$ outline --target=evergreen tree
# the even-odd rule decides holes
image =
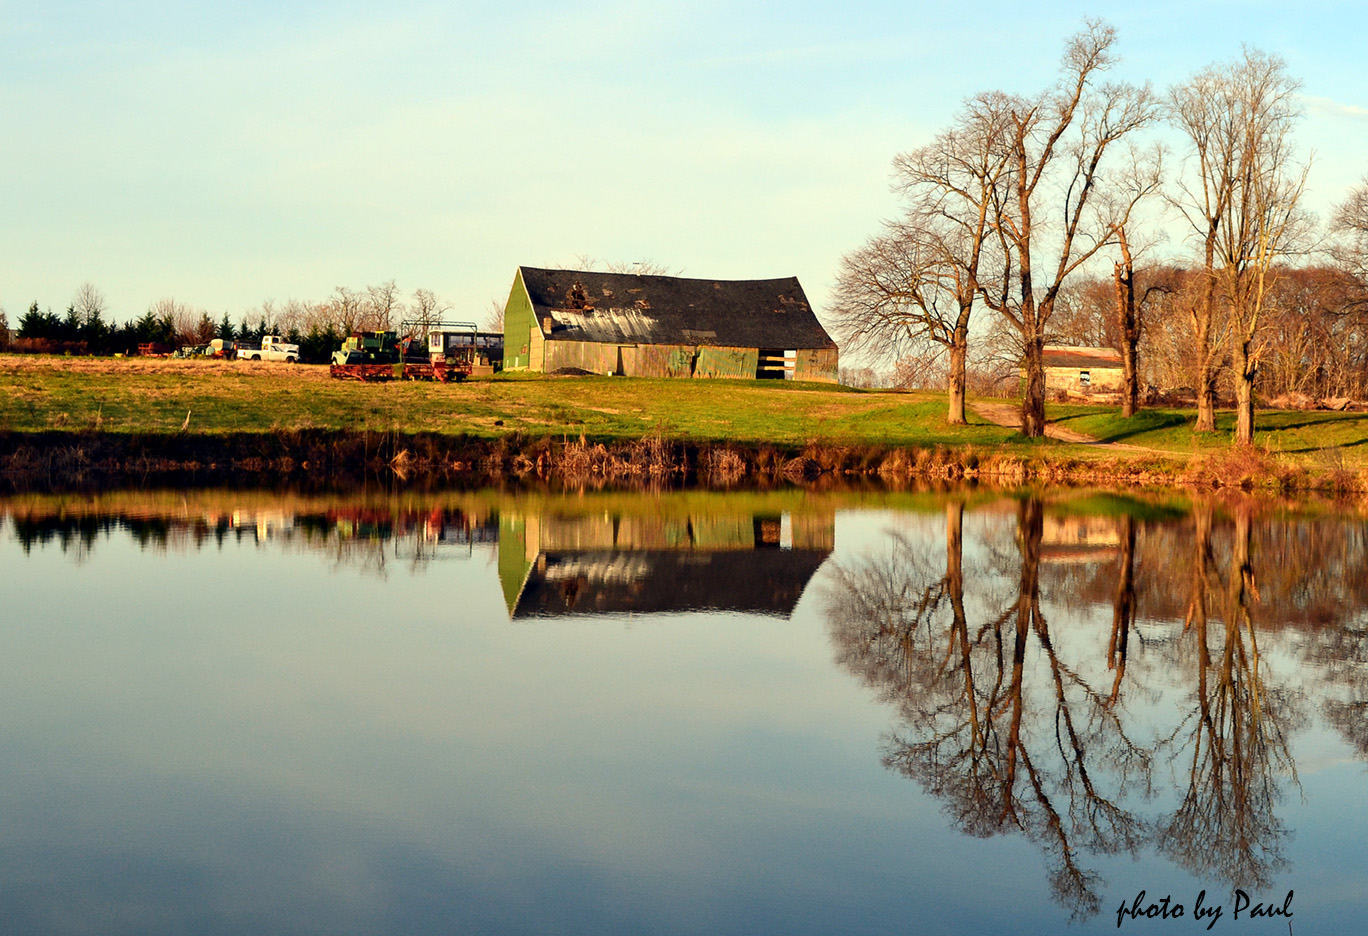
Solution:
[[[18,337],[25,339],[46,338],[51,336],[46,333],[48,323],[47,319],[39,309],[36,299],[30,306],[28,312],[22,316],[19,321]]]
[[[68,306],[64,318],[60,321],[58,338],[63,341],[76,342],[79,338],[82,324],[82,319],[74,304]]]
[[[87,343],[88,350],[92,352],[103,352],[106,348],[110,330],[108,325],[104,320],[101,312],[97,307],[87,313],[78,330],[78,339]]]
[[[155,313],[149,308],[137,321],[130,326],[130,330],[136,334],[136,343],[152,343],[160,341],[161,330],[160,323]]]
[[[157,334],[152,340],[169,345],[177,345],[177,339],[174,314],[168,311],[157,318]]]

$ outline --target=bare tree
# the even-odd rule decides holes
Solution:
[[[1289,396],[1288,402],[1336,397],[1362,399],[1368,392],[1368,346],[1363,336],[1368,333],[1368,303],[1363,281],[1343,266],[1311,265],[1280,269],[1267,298],[1263,344],[1266,350],[1259,366],[1258,389],[1265,397]]]
[[[1360,290],[1353,298],[1352,306],[1360,310],[1368,306],[1368,177],[1365,177],[1349,194],[1345,201],[1336,207],[1332,216],[1331,229],[1336,238],[1331,244],[1331,253],[1337,264],[1357,281]]]
[[[1219,301],[1227,313],[1237,405],[1236,444],[1251,444],[1253,436],[1253,385],[1264,349],[1260,341],[1264,308],[1278,260],[1298,247],[1307,230],[1307,219],[1298,206],[1309,166],[1293,164],[1291,130],[1300,114],[1295,98],[1300,83],[1290,77],[1282,59],[1248,47],[1236,62],[1210,66],[1170,93],[1170,110],[1174,120],[1189,139],[1193,169],[1181,187],[1177,204],[1201,241],[1206,282],[1201,302],[1194,309],[1194,335],[1199,363],[1197,431],[1213,430]]]
[[[485,328],[490,331],[500,332],[504,331],[504,322],[505,304],[496,299],[491,299],[486,310],[486,315],[483,323]]]
[[[1009,122],[1005,96],[991,92],[971,100],[953,127],[926,146],[898,156],[894,162],[895,188],[908,202],[902,218],[886,224],[884,232],[841,260],[834,310],[837,331],[848,351],[895,358],[903,371],[910,362],[918,374],[938,370],[936,359],[947,354],[948,423],[965,424],[965,384],[970,320],[981,289],[981,278],[993,263],[993,220],[999,213],[1009,155],[1000,143]]]
[[[391,280],[380,284],[366,287],[362,303],[367,324],[372,330],[385,331],[393,329],[397,321],[403,317],[404,309],[395,281]]]
[[[205,312],[201,309],[192,308],[188,304],[170,297],[165,297],[151,304],[148,311],[155,319],[168,325],[176,343],[180,345],[191,345],[201,343],[201,327]]]
[[[1163,149],[1158,146],[1144,154],[1132,147],[1128,167],[1109,182],[1107,219],[1120,256],[1113,266],[1116,322],[1123,369],[1122,415],[1127,418],[1136,414],[1139,394],[1138,351],[1143,325],[1143,314],[1148,298],[1156,291],[1163,291],[1165,287],[1153,283],[1136,299],[1135,258],[1144,253],[1152,241],[1135,237],[1134,229],[1138,224],[1138,212],[1142,205],[1161,190],[1162,180]]]
[[[365,327],[367,323],[364,318],[363,296],[354,290],[341,286],[337,286],[328,302],[330,309],[328,314],[332,321],[336,323],[343,334],[351,334]]]
[[[1050,318],[1064,282],[1109,243],[1114,231],[1098,220],[1091,201],[1102,178],[1103,160],[1112,145],[1153,121],[1158,110],[1150,88],[1118,84],[1097,84],[1098,77],[1114,63],[1115,30],[1099,21],[1091,20],[1068,43],[1063,62],[1064,73],[1058,87],[1034,99],[1013,99],[1004,144],[1009,152],[1011,194],[994,223],[1012,276],[1003,278],[1003,289],[985,289],[982,294],[986,304],[1011,322],[1021,339],[1025,387],[1022,404],[1022,432],[1029,437],[1043,436],[1045,393],[1043,350]]]
[[[684,268],[673,268],[648,258],[637,261],[609,260],[600,260],[582,252],[575,257],[576,268],[584,271],[599,270],[610,273],[621,274],[671,276],[681,276]]]
[[[276,318],[276,308],[273,300],[268,299],[263,301],[260,306],[251,310],[244,314],[242,334],[264,335],[279,327]]]
[[[307,306],[298,300],[290,299],[276,307],[272,303],[273,315],[273,320],[279,333],[284,335],[295,334],[304,335],[307,316]]]
[[[107,302],[103,293],[93,283],[86,281],[78,288],[72,302],[72,306],[81,324],[85,325],[101,321],[107,309]]]
[[[424,330],[441,319],[450,310],[450,306],[430,290],[419,288],[414,291],[408,310],[410,320],[417,322],[419,327]]]

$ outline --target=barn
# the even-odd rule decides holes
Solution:
[[[628,376],[792,379],[836,383],[838,374],[838,348],[817,319],[797,278],[731,281],[587,271],[554,270],[519,266],[504,313],[505,369],[540,372],[575,371]]]
[[[1043,362],[1047,394],[1062,394],[1074,396],[1103,397],[1119,393],[1124,383],[1123,363],[1119,352],[1112,348],[1054,345],[1046,345],[1043,349]]]
[[[564,515],[503,510],[500,514],[498,573],[511,620],[577,615],[671,613],[721,610],[789,618],[816,573],[834,550],[835,509],[806,503],[801,511],[759,515],[745,511],[697,510],[684,515],[638,514],[597,510]]]

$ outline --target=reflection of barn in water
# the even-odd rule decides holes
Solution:
[[[728,611],[789,617],[816,570],[832,552],[834,541],[833,511],[765,516],[746,514],[695,516],[615,515],[568,516],[502,514],[498,568],[511,618],[581,614]]]
[[[1119,554],[1121,536],[1118,518],[1108,516],[1056,515],[1046,513],[1043,522],[1040,558],[1042,562],[1054,564],[1085,564],[1115,561]]]

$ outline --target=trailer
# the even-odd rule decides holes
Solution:
[[[475,367],[477,326],[473,323],[440,320],[436,322],[411,321],[403,324],[415,332],[425,332],[427,337],[425,359],[404,363],[403,376],[407,379],[434,379],[442,382],[459,381],[471,376]],[[410,346],[409,354],[418,358],[418,348]]]
[[[477,325],[463,321],[403,321],[404,338],[394,331],[355,333],[347,338],[342,348],[334,352],[330,366],[330,376],[337,379],[350,379],[369,382],[402,379],[447,382],[463,380],[474,373],[479,365]]]
[[[393,331],[356,332],[346,338],[341,349],[333,353],[330,365],[330,377],[337,379],[349,379],[368,382],[393,380],[399,358],[398,339]]]
[[[460,322],[456,323],[438,323],[429,329],[429,354],[434,361],[441,359],[458,362],[464,376],[489,376],[502,368],[503,354],[503,334],[494,332],[481,332],[474,323]]]

